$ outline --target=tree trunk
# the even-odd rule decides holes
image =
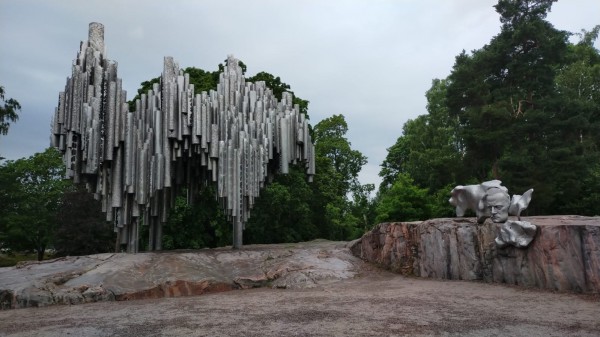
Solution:
[[[498,159],[496,159],[493,164],[492,169],[492,174],[494,179],[499,179],[498,166]]]
[[[37,259],[38,261],[42,261],[44,257],[45,248],[44,246],[37,248]]]

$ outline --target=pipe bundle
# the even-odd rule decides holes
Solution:
[[[129,252],[138,252],[140,223],[149,226],[149,250],[161,250],[162,225],[167,221],[168,212],[174,205],[175,198],[183,189],[187,190],[189,203],[198,190],[209,184],[215,184],[218,198],[234,228],[234,249],[242,246],[242,230],[260,190],[275,172],[288,173],[290,164],[303,163],[310,181],[315,172],[314,150],[306,117],[292,101],[292,94],[286,92],[279,101],[264,82],[246,82],[237,59],[229,55],[216,90],[196,93],[188,77],[171,57],[165,57],[160,83],[156,83],[135,102],[135,111],[130,111],[121,79],[117,77],[117,63],[105,58],[104,27],[98,23],[90,23],[88,41],[82,42],[64,91],[59,94],[59,103],[53,119],[53,144],[62,152],[66,167],[66,176],[76,183],[85,183],[88,190],[101,200],[106,219],[114,223],[121,244],[126,244]]]

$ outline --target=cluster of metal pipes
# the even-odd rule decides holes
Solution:
[[[303,163],[310,181],[315,172],[314,149],[310,135],[308,121],[296,105],[292,105],[292,94],[284,93],[280,102],[264,82],[246,83],[237,59],[229,56],[216,91],[196,93],[188,75],[182,72],[171,57],[165,57],[161,80],[135,102],[135,111],[129,111],[121,79],[117,77],[117,63],[105,58],[104,27],[99,23],[90,23],[88,40],[82,42],[64,91],[59,94],[59,103],[53,121],[53,144],[62,152],[66,166],[66,176],[76,183],[82,183],[101,200],[107,221],[114,221],[120,244],[126,244],[128,252],[138,252],[140,225],[149,225],[149,250],[161,250],[162,227],[179,192],[186,188],[189,203],[198,190],[209,184],[216,184],[219,200],[233,225],[233,248],[242,246],[242,232],[260,190],[275,172],[288,173],[290,164]]]

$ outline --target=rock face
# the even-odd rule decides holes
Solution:
[[[227,248],[155,253],[127,254],[123,253],[70,257],[40,262],[34,262],[7,268],[0,268],[0,309],[46,306],[54,304],[75,304],[101,301],[122,300],[199,295],[205,293],[268,286],[279,288],[311,288],[319,284],[355,277],[365,263],[350,253],[345,242],[333,242],[320,240],[305,243],[278,245],[252,245],[240,250],[232,250]]]
[[[395,223],[381,223],[349,247],[356,256],[402,274],[442,279],[477,280],[513,284],[552,290],[600,293],[600,217],[560,216],[538,216],[522,218],[538,227],[534,240],[527,248],[518,248],[510,246],[499,248],[494,241],[499,225],[488,220],[483,224],[477,224],[474,218],[454,218],[434,219],[421,222]]]

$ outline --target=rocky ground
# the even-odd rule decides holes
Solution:
[[[500,283],[515,284],[553,291],[588,293],[600,293],[600,217],[588,217],[573,215],[522,217],[522,219],[538,227],[533,240],[526,248],[518,248],[510,245],[503,248],[498,247],[495,240],[501,226],[489,220],[479,225],[474,218],[446,218],[430,219],[425,221],[380,223],[368,232],[351,247],[354,255],[405,275],[416,275],[429,278],[463,280],[481,280]]]
[[[295,264],[310,272],[302,274],[290,274],[284,286],[264,283],[262,288],[206,293],[200,296],[191,296],[89,303],[74,305],[57,305],[0,311],[0,336],[256,336],[540,336],[600,336],[600,297],[596,295],[582,295],[535,290],[521,287],[475,282],[434,280],[401,276],[339,254],[347,251],[338,243],[314,242],[297,249],[306,253]],[[319,274],[318,268],[308,268],[321,260],[332,260],[336,255],[346,263],[331,263],[332,267],[345,265],[348,270]],[[248,251],[267,253],[276,271],[283,266],[277,262],[281,246],[250,247]],[[295,247],[285,246],[285,251],[295,251]]]

